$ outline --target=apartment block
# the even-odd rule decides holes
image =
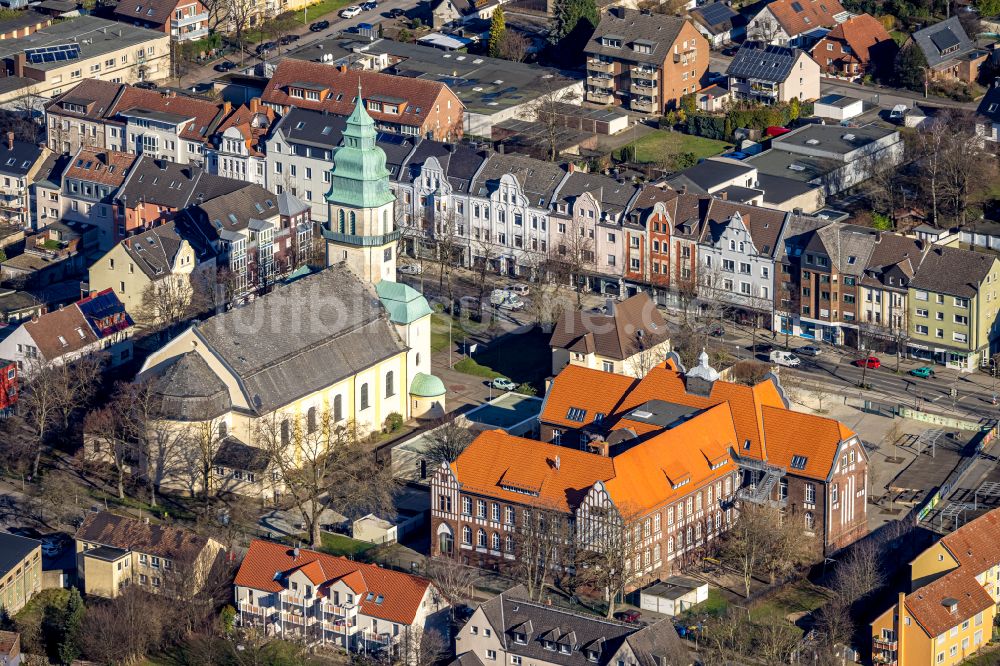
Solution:
[[[709,43],[690,20],[678,17],[639,11],[620,7],[612,7],[607,10],[585,48],[587,59],[586,100],[597,104],[625,106],[633,111],[651,114],[660,114],[679,105],[682,96],[693,93],[700,89],[709,64]]]
[[[0,531],[0,606],[12,617],[37,593],[41,590],[42,568],[41,542]]]

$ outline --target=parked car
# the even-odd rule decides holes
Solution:
[[[388,14],[390,18],[400,18],[405,16],[405,11],[401,8],[397,7],[390,10]]]
[[[349,19],[357,17],[362,11],[361,7],[357,6],[349,6],[340,11],[339,14],[340,18]]]
[[[714,337],[723,337],[725,333],[724,327],[720,323],[710,327],[707,332],[709,336]]]
[[[524,297],[528,296],[530,292],[530,288],[526,284],[522,283],[515,283],[508,286],[509,291],[515,294],[520,297]]]
[[[915,377],[927,379],[934,377],[935,373],[931,367],[927,366],[923,366],[918,368],[912,369],[908,371],[908,374]]]
[[[872,356],[863,358],[852,361],[852,365],[863,368],[876,369],[882,365],[879,358]]]
[[[821,355],[821,349],[818,347],[810,345],[800,347],[795,350],[798,354],[802,355],[811,356],[815,357]]]
[[[283,36],[278,40],[280,45],[288,45],[300,39],[298,35],[294,34],[291,34]]]
[[[223,61],[216,64],[213,68],[215,71],[224,73],[229,71],[235,68],[236,64],[230,61]]]
[[[259,56],[277,47],[277,42],[270,41],[261,44],[256,47],[255,52]]]
[[[363,11],[368,11],[375,10],[378,6],[376,0],[369,0],[369,1],[362,3],[360,6]]]
[[[398,267],[398,272],[402,274],[409,275],[419,275],[423,272],[420,264],[413,263],[411,264],[403,264]]]
[[[493,388],[506,391],[512,391],[516,389],[517,385],[509,379],[504,377],[498,377],[493,379],[491,383]]]
[[[133,83],[133,87],[143,89],[152,90],[157,88],[159,86],[155,82],[149,81],[141,81],[134,84]]]
[[[321,20],[310,25],[310,31],[315,32],[323,31],[330,27],[330,22],[327,20]]]
[[[771,352],[769,356],[770,362],[780,366],[791,367],[798,367],[801,363],[800,359],[790,352],[779,350]]]
[[[738,46],[732,46],[722,49],[721,54],[727,57],[731,57],[735,56],[739,48]]]
[[[756,354],[763,355],[769,355],[774,349],[772,345],[763,343],[757,343],[756,345],[751,347],[751,351]]]
[[[641,617],[641,612],[637,610],[633,610],[629,610],[623,611],[617,614],[618,619],[622,621],[634,624],[638,623]]]

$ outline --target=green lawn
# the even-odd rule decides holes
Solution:
[[[646,135],[634,142],[636,149],[636,161],[641,163],[660,162],[672,155],[691,153],[698,159],[717,155],[732,147],[730,143],[666,130],[657,130]]]
[[[30,625],[32,621],[36,622],[40,622],[45,611],[45,608],[51,605],[60,608],[64,608],[69,595],[69,589],[57,588],[43,590],[30,599],[28,603],[15,615],[17,622],[22,625],[26,624]]]
[[[497,372],[491,368],[480,364],[470,357],[467,357],[454,364],[453,369],[459,372],[492,380],[493,379],[504,376],[502,373]]]
[[[751,614],[758,618],[768,616],[784,619],[790,614],[815,611],[827,601],[828,596],[824,588],[814,585],[808,581],[804,580],[787,586],[774,596],[751,609]]]
[[[373,544],[353,539],[344,535],[322,532],[322,545],[319,550],[332,555],[353,556],[357,556],[372,548]]]
[[[685,621],[695,618],[699,618],[707,615],[715,617],[724,615],[728,608],[729,604],[722,591],[718,588],[710,586],[707,599],[684,612],[681,617]]]
[[[351,4],[352,0],[322,0],[322,1],[310,6],[303,10],[296,11],[294,14],[295,19],[301,23],[311,23],[319,20],[328,14]]]
[[[453,318],[442,312],[437,312],[432,315],[431,323],[432,327],[431,336],[431,351],[445,351],[448,349],[449,341],[454,345],[464,342],[466,338],[466,334],[465,329],[468,329],[471,322],[467,322],[460,323]]]

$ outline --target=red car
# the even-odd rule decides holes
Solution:
[[[852,364],[858,367],[866,367],[870,369],[877,369],[882,365],[879,358],[872,356],[855,360]]]
[[[639,622],[641,615],[640,611],[634,610],[627,610],[617,614],[619,620],[626,622],[635,624]]]

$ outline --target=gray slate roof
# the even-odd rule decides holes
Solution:
[[[416,147],[408,157],[399,175],[399,182],[411,183],[417,176],[421,167],[428,158],[433,157],[440,163],[454,192],[465,194],[470,192],[473,179],[483,162],[487,160],[489,153],[478,151],[472,145],[465,143],[454,144],[424,139]]]
[[[228,391],[224,383],[211,369],[203,358],[193,350],[182,355],[166,368],[157,368],[143,375],[140,380],[150,380],[152,389],[158,398],[158,408],[160,412],[175,420],[190,421],[208,421],[221,416],[233,408]]]
[[[519,182],[532,207],[547,208],[556,194],[556,190],[566,173],[559,164],[538,160],[521,154],[506,154],[492,153],[471,185],[471,194],[479,196],[487,196],[497,189],[501,177],[508,173],[514,176]]]
[[[242,187],[236,190],[211,199],[207,199],[202,203],[191,208],[190,213],[198,222],[208,238],[214,238],[226,231],[241,231],[252,226],[254,221],[264,221],[279,215],[277,196],[257,184],[241,183]]]
[[[505,650],[528,661],[566,666],[591,666],[595,663],[586,659],[585,650],[598,651],[598,666],[606,666],[625,642],[629,643],[642,666],[654,666],[656,656],[663,656],[666,664],[689,664],[686,652],[675,630],[669,621],[642,628],[596,617],[583,615],[553,606],[548,606],[525,600],[524,587],[518,586],[483,603],[480,607],[494,629]],[[543,648],[542,640],[558,643],[571,643],[574,647],[569,654]],[[527,634],[527,644],[521,645],[513,641],[514,632]]]
[[[973,298],[978,292],[978,287],[992,268],[993,264],[997,260],[995,255],[935,245],[924,256],[910,284],[913,288],[967,298]]]
[[[977,108],[978,114],[987,118],[994,123],[1000,123],[1000,86],[994,84],[986,93],[980,102]]]
[[[196,333],[240,378],[250,400],[260,412],[270,411],[355,374],[405,350],[405,346],[386,317],[372,287],[363,284],[345,264],[337,264],[327,269],[282,286],[247,305],[212,317],[196,327]]]
[[[25,176],[42,154],[42,147],[32,143],[16,140],[9,144],[6,135],[0,138],[0,174],[21,178]]]
[[[250,446],[230,435],[222,441],[212,461],[213,466],[219,466],[231,469],[254,472],[261,472],[266,470],[270,462],[270,455],[263,449]]]
[[[763,46],[753,42],[745,42],[734,57],[726,71],[726,76],[773,82],[778,83],[785,81],[791,71],[794,64],[802,52],[797,49],[767,44]]]
[[[123,248],[145,274],[152,280],[160,279],[170,273],[183,239],[177,232],[175,221],[171,221],[130,238],[123,242]]]
[[[706,194],[720,184],[741,176],[747,175],[756,170],[753,166],[733,160],[719,160],[707,159],[672,176],[667,182],[672,189],[679,189],[682,185],[687,186],[689,192],[695,193]]]
[[[214,198],[237,190],[246,186],[246,182],[211,174],[193,165],[185,165],[161,159],[153,159],[143,155],[134,164],[128,178],[119,190],[118,199],[124,199],[129,206],[134,206],[138,200],[180,210],[197,201],[208,201]]]
[[[281,216],[288,217],[297,215],[311,209],[310,205],[305,203],[290,192],[286,190],[276,196],[278,209]]]
[[[877,231],[869,227],[836,223],[830,223],[816,231],[814,240],[807,245],[805,249],[816,249],[830,256],[831,264],[838,272],[848,275],[861,276],[870,259],[878,235]]]
[[[970,51],[976,47],[975,42],[971,40],[963,28],[957,15],[912,33],[912,38],[923,52],[929,67],[933,68],[945,62],[956,58]]]
[[[586,54],[601,55],[632,62],[641,62],[662,65],[667,58],[685,22],[683,18],[661,14],[643,14],[639,11],[620,7],[613,7],[602,16],[598,26],[585,48]],[[654,46],[650,54],[636,52],[633,46],[638,39],[653,42]],[[606,36],[613,36],[622,38],[622,48],[615,48],[602,45],[602,39]]]
[[[340,144],[343,131],[346,126],[346,118],[338,115],[327,114],[317,111],[293,107],[274,125],[272,135],[280,130],[288,143],[300,144],[332,150]]]
[[[0,577],[6,576],[11,570],[36,548],[41,547],[41,542],[36,540],[23,537],[5,532],[0,532]]]
[[[570,174],[558,191],[558,200],[562,203],[571,204],[574,200],[585,192],[591,193],[600,203],[603,211],[618,215],[627,207],[640,188],[629,181],[621,183],[609,176],[601,174],[576,171]]]

